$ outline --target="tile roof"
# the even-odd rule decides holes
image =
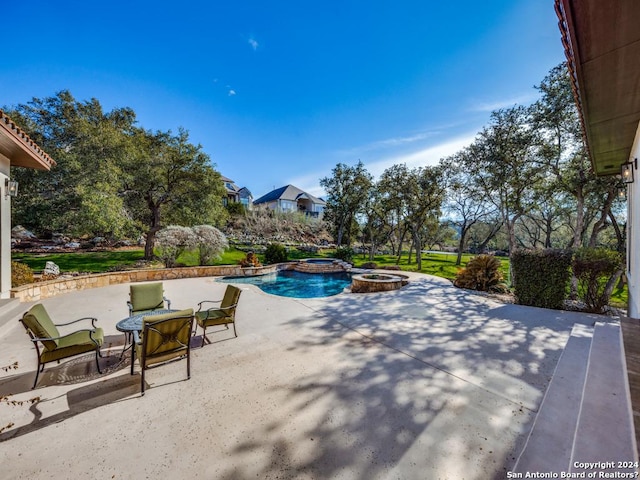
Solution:
[[[0,109],[0,153],[10,159],[11,166],[16,166],[44,170],[49,170],[57,163],[23,131]]]
[[[327,203],[323,200],[315,197],[292,185],[286,185],[270,192],[264,195],[253,202],[255,204],[266,203],[280,199],[281,200],[286,200],[295,201],[304,195],[314,203],[322,205]]]

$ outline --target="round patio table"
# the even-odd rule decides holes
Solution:
[[[175,312],[179,310],[167,309],[162,309],[160,310],[155,310],[147,312],[135,314],[120,321],[116,324],[116,329],[126,334],[130,334],[134,331],[142,332],[142,328],[143,318],[145,317],[165,314]]]
[[[161,309],[142,313],[139,313],[128,317],[120,321],[116,325],[116,329],[125,334],[125,346],[121,354],[120,358],[122,358],[127,349],[131,348],[132,352],[132,366],[134,359],[133,357],[134,353],[132,337],[134,332],[141,332],[142,330],[143,318],[151,316],[161,315],[178,311],[179,310],[167,309]]]

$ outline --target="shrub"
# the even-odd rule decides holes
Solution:
[[[492,255],[480,255],[471,259],[465,268],[463,268],[458,272],[454,281],[454,285],[460,288],[466,288],[475,290],[492,292],[497,293],[506,293],[508,288],[504,281],[500,261]]]
[[[518,304],[555,309],[562,309],[564,300],[566,297],[571,275],[570,271],[572,254],[570,250],[547,249],[543,250],[515,250],[511,257],[511,265],[514,275],[514,291]]]
[[[377,269],[377,264],[374,262],[366,262],[362,264],[360,268],[367,269]]]
[[[27,265],[23,263],[12,261],[11,264],[11,281],[12,287],[17,287],[22,285],[29,284],[34,282],[34,274],[32,269]]]
[[[209,225],[200,225],[192,228],[192,230],[196,237],[196,241],[199,255],[199,265],[208,265],[212,264],[214,260],[219,259],[226,248],[228,248],[228,242],[226,237],[221,231],[214,227]]]
[[[622,255],[617,252],[600,248],[581,248],[576,251],[573,261],[573,271],[578,281],[578,292],[581,298],[585,302],[588,312],[601,313],[609,302],[613,286],[622,272]]]
[[[257,255],[254,252],[250,251],[246,255],[244,259],[240,261],[241,268],[242,267],[259,267],[263,265],[259,262]]]
[[[349,262],[352,261],[354,254],[354,250],[350,247],[346,246],[348,247],[338,247],[335,252],[335,258],[337,258],[341,260]]]
[[[284,245],[277,243],[271,243],[266,247],[265,254],[265,264],[272,264],[285,262],[288,260],[288,256],[286,248]]]
[[[165,265],[168,268],[175,267],[177,259],[184,251],[194,249],[197,243],[197,238],[191,228],[179,226],[169,226],[156,233],[155,240],[155,252],[158,257]]]
[[[228,202],[226,206],[225,207],[229,214],[229,215],[234,216],[241,216],[245,214],[246,212],[246,208],[242,203],[238,202]]]

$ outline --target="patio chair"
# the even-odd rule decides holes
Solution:
[[[163,285],[161,281],[156,283],[138,284],[130,286],[130,299],[127,303],[130,316],[155,310],[160,310],[165,309],[165,302],[167,302],[166,309],[170,309],[171,302],[163,296]]]
[[[35,380],[32,389],[36,387],[40,371],[44,371],[44,364],[88,352],[95,351],[97,371],[102,374],[99,363],[100,349],[104,341],[104,334],[103,329],[95,326],[96,318],[90,317],[85,317],[66,323],[54,324],[46,310],[42,304],[36,304],[27,311],[20,320],[35,346],[37,354],[38,366]],[[82,321],[91,320],[91,328],[78,330],[62,336],[57,327],[69,325]],[[43,347],[41,351],[39,344]]]
[[[190,379],[190,340],[193,323],[193,308],[164,314],[143,317],[143,329],[141,335],[134,331],[135,347],[135,353],[141,366],[141,395],[144,395],[145,385],[145,372],[150,366],[185,357],[187,361],[187,378]],[[133,358],[130,372],[133,374]]]
[[[241,292],[241,289],[229,284],[226,288],[223,299],[214,301],[203,301],[198,304],[198,310],[195,314],[196,324],[203,328],[202,348],[205,341],[212,343],[206,336],[206,329],[211,326],[225,325],[228,330],[228,324],[233,324],[235,338],[237,335],[235,317],[236,310]],[[207,303],[218,303],[221,305],[216,308],[203,309],[203,304]]]

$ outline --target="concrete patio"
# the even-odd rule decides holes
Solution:
[[[36,368],[35,352],[16,316],[0,327],[1,367],[18,361],[18,368],[0,372],[0,395],[25,404],[0,403],[0,428],[13,424],[0,433],[0,477],[15,479],[85,478],[100,479],[137,478],[193,478],[216,479],[275,478],[318,479],[476,479],[507,478],[524,446],[553,373],[575,324],[590,326],[597,322],[615,322],[607,317],[497,303],[491,299],[452,287],[448,280],[413,273],[410,284],[398,291],[369,294],[346,294],[320,299],[292,299],[268,295],[245,284],[237,313],[238,339],[227,329],[208,334],[214,343],[192,350],[191,380],[186,380],[186,362],[175,362],[149,371],[146,377],[149,387],[142,398],[138,365],[134,377],[129,374],[130,357],[119,360],[124,338],[114,325],[127,315],[128,283],[72,293],[42,300],[55,322],[96,315],[107,336],[100,376],[90,354],[46,366],[36,390],[31,390]],[[165,295],[172,300],[172,308],[190,308],[203,299],[221,299],[225,286],[211,277],[165,281]],[[200,345],[200,329],[192,344]]]

